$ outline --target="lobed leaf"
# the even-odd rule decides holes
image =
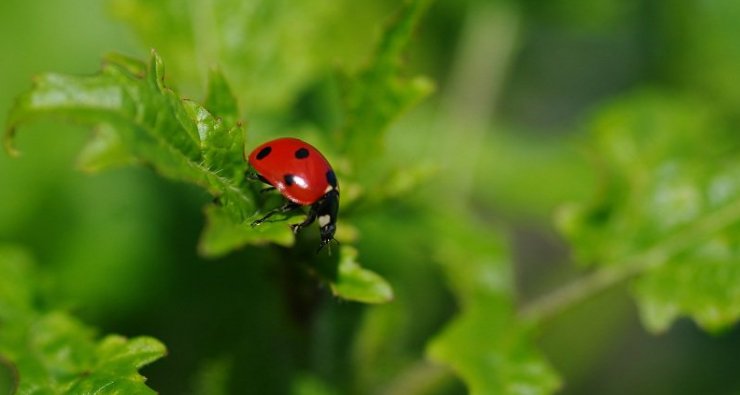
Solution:
[[[463,379],[472,395],[498,394],[513,395],[551,394],[560,387],[560,380],[550,365],[546,363],[541,353],[533,347],[531,330],[517,322],[508,302],[493,298],[479,298],[474,305],[470,307],[440,334],[433,341],[428,347],[428,354],[432,359],[450,365]]]
[[[221,119],[227,124],[236,124],[239,120],[239,109],[237,100],[231,88],[222,72],[218,68],[213,68],[209,75],[209,79],[208,90],[204,105],[213,115]]]
[[[585,263],[613,261],[642,250],[674,231],[695,221],[703,215],[732,200],[732,196],[725,196],[719,201],[710,197],[713,180],[731,163],[729,155],[737,144],[709,108],[694,100],[668,97],[655,93],[647,92],[618,101],[598,115],[592,125],[592,145],[602,177],[602,188],[593,201],[586,205],[570,206],[559,219],[561,227],[573,243],[579,261]],[[733,186],[725,184],[728,193],[732,194]],[[731,182],[735,176],[728,174],[724,178]]]
[[[44,117],[58,117],[97,127],[97,136],[84,150],[80,160],[83,169],[98,170],[113,164],[131,163],[134,159],[149,164],[166,177],[199,185],[218,198],[225,208],[236,218],[243,219],[253,214],[255,207],[251,193],[242,186],[244,166],[243,156],[244,132],[238,123],[229,125],[221,118],[215,117],[204,107],[194,102],[178,98],[175,93],[164,86],[164,67],[158,55],[153,52],[149,67],[135,60],[118,55],[108,56],[100,74],[89,76],[72,76],[49,74],[37,78],[32,89],[19,97],[9,116],[5,144],[10,151],[14,151],[15,130],[25,122]],[[228,119],[234,119],[233,98],[225,97],[217,100],[215,96],[226,96],[228,89],[219,73],[214,73],[212,77],[214,88],[209,98]]]
[[[415,28],[429,3],[427,0],[414,0],[406,3],[392,23],[387,27],[375,52],[367,66],[351,79],[345,79],[344,96],[344,104],[345,122],[339,133],[340,146],[345,153],[360,164],[381,151],[384,132],[395,119],[433,91],[433,82],[423,77],[404,78],[402,71],[402,56],[411,38]]]
[[[348,246],[341,246],[339,253],[339,261],[335,273],[329,279],[332,291],[335,295],[344,299],[367,303],[385,303],[390,302],[393,298],[393,291],[389,283],[379,275],[369,270],[362,268],[357,261],[357,250]],[[326,271],[322,275],[326,278]]]
[[[674,321],[682,316],[690,316],[705,330],[715,332],[727,329],[736,323],[740,317],[740,271],[738,241],[740,234],[740,228],[736,225],[730,229],[673,258],[661,267],[645,274],[636,280],[633,289],[639,304],[642,321],[649,330],[659,333],[667,330]]]
[[[120,336],[108,336],[98,342],[95,338],[94,331],[63,312],[54,311],[46,312],[34,304],[38,296],[33,288],[33,272],[30,260],[22,251],[3,245],[0,249],[0,301],[0,359],[12,364],[17,373],[16,394],[39,394],[43,393],[64,394],[99,393],[154,394],[155,392],[145,385],[145,378],[138,373],[139,369],[165,355],[167,350],[158,340],[147,337],[139,337],[130,340]]]
[[[121,138],[120,134],[112,125],[105,123],[101,123],[95,127],[94,134],[91,140],[87,143],[78,157],[77,165],[81,170],[91,172],[97,172],[109,168],[120,166],[131,165],[136,163],[136,159],[128,150]]]
[[[499,235],[475,224],[474,220],[467,218],[465,222],[457,218],[443,218],[440,214],[440,222],[435,226],[447,236],[438,243],[436,252],[461,306],[462,313],[428,344],[427,353],[433,360],[450,366],[466,383],[471,394],[551,394],[560,387],[560,379],[532,342],[532,329],[528,324],[519,321],[514,311],[513,294],[513,279],[503,240]],[[448,235],[457,235],[451,239]]]
[[[644,93],[629,97],[607,108],[594,122],[592,139],[605,175],[602,194],[589,204],[573,206],[560,218],[561,228],[573,244],[576,256],[581,262],[597,265],[622,265],[628,272],[635,269],[625,264],[634,256],[650,250],[638,268],[635,289],[643,320],[650,330],[659,331],[666,330],[676,318],[687,314],[708,330],[719,330],[735,323],[740,317],[740,299],[736,297],[739,252],[731,245],[737,238],[740,215],[740,163],[737,159],[738,144],[731,131],[720,121],[711,108],[698,101],[653,93]]]

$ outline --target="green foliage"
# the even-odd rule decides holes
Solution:
[[[227,126],[212,116],[205,108],[190,101],[183,101],[171,90],[164,86],[164,67],[159,56],[154,52],[148,67],[137,61],[119,56],[106,58],[100,75],[81,77],[50,74],[37,77],[32,90],[19,97],[8,119],[8,132],[5,140],[6,146],[12,153],[15,130],[19,124],[44,116],[56,116],[92,125],[107,124],[107,134],[113,129],[118,133],[118,138],[99,138],[91,144],[104,146],[98,149],[97,162],[108,159],[99,152],[119,151],[115,144],[120,141],[128,152],[139,160],[152,166],[166,177],[194,183],[205,188],[220,199],[224,207],[236,216],[246,217],[254,208],[254,202],[249,193],[240,187],[241,181],[234,156],[242,157],[243,133],[238,126]]]
[[[149,337],[137,337],[130,340],[118,335],[109,335],[97,341],[93,330],[61,311],[46,310],[38,305],[40,296],[36,288],[35,268],[26,253],[16,248],[0,246],[0,271],[4,274],[0,279],[0,356],[11,364],[17,375],[15,386],[17,394],[59,394],[104,393],[152,394],[156,393],[144,384],[146,379],[137,372],[140,368],[164,356],[167,352],[161,342]]]
[[[646,329],[663,334],[681,317],[689,317],[707,332],[730,331],[740,318],[740,167],[736,134],[738,93],[737,6],[730,1],[644,6],[644,1],[540,4],[411,0],[402,2],[308,1],[238,1],[110,0],[112,14],[127,23],[152,51],[148,62],[117,54],[105,55],[101,70],[93,75],[41,74],[16,100],[7,117],[6,150],[15,155],[18,139],[28,155],[8,166],[0,160],[5,201],[0,207],[0,237],[35,244],[48,266],[36,268],[20,249],[0,247],[0,391],[8,381],[20,393],[152,393],[137,370],[165,355],[164,345],[150,337],[101,336],[62,309],[71,306],[86,321],[124,297],[123,308],[101,319],[101,327],[152,328],[177,356],[156,364],[151,386],[166,393],[228,394],[250,387],[262,393],[332,394],[552,394],[563,388],[583,392],[565,357],[539,349],[552,318],[610,288],[627,283]],[[246,179],[244,153],[264,138],[289,134],[310,140],[330,159],[340,180],[342,195],[337,244],[316,253],[316,227],[295,236],[287,226],[305,215],[294,211],[257,226],[250,224],[283,201],[278,194],[258,193],[262,186]],[[56,150],[78,150],[77,165],[86,172],[106,172],[63,187],[59,158],[47,161],[57,172],[47,175],[43,155]],[[593,359],[608,346],[588,343],[606,337],[596,315],[563,332]],[[585,274],[532,302],[530,292],[560,281],[564,248]],[[47,119],[85,125],[95,132],[84,144],[68,129],[43,126],[35,141],[29,123]],[[409,71],[415,67],[436,73],[442,85],[438,99],[396,122],[435,90],[431,79]],[[594,109],[585,127],[566,137],[559,128],[569,129],[585,107]],[[617,58],[581,50],[589,45],[630,52]],[[652,84],[603,101],[596,100],[644,80]],[[604,364],[583,360],[579,381]],[[562,246],[548,220],[557,207],[556,224],[568,245]],[[157,173],[117,173],[137,165],[149,166]],[[106,207],[110,194],[130,205]],[[127,271],[107,262],[113,258],[132,265]],[[622,318],[603,308],[615,327]],[[143,245],[141,254],[122,251]],[[157,183],[157,176],[180,184]],[[430,27],[417,29],[424,16]],[[137,209],[141,220],[128,220]],[[16,173],[14,163],[29,167]]]
[[[247,187],[244,175],[244,132],[237,120],[235,100],[221,74],[215,71],[211,75],[211,85],[206,103],[214,106],[215,116],[204,107],[192,101],[178,98],[175,93],[164,85],[164,66],[158,55],[154,52],[148,67],[137,61],[117,55],[107,58],[100,74],[88,77],[79,77],[50,74],[38,78],[32,90],[21,96],[10,114],[5,146],[12,152],[15,130],[20,124],[42,116],[58,116],[93,125],[98,125],[99,137],[93,140],[82,155],[83,168],[100,168],[106,163],[118,163],[123,149],[136,160],[150,165],[166,177],[199,185],[209,191],[219,202],[206,209],[210,224],[203,235],[200,251],[209,256],[221,255],[246,243],[261,244],[274,241],[289,246],[293,242],[289,227],[280,222],[268,222],[258,227],[248,225],[260,216],[255,203],[254,187]],[[380,276],[358,267],[354,260],[342,259],[336,280],[342,283],[330,282],[337,295],[353,300],[378,302],[390,300],[391,292],[388,285]]]
[[[410,39],[416,25],[428,4],[427,0],[410,2],[389,27],[387,34],[383,38],[370,64],[351,80],[346,82],[344,98],[346,109],[344,116],[345,122],[338,139],[345,153],[356,161],[358,166],[364,165],[367,160],[381,151],[384,131],[403,112],[431,93],[434,85],[424,77],[403,78],[401,74],[401,63],[402,55]]]
[[[616,103],[596,117],[593,126],[594,155],[598,168],[605,176],[599,200],[577,217],[591,227],[588,231],[570,232],[577,236],[591,237],[591,240],[573,240],[579,260],[585,262],[617,261],[637,251],[642,251],[683,226],[732,201],[734,187],[725,183],[732,182],[732,166],[729,160],[733,151],[731,138],[709,108],[693,101],[666,98],[660,95],[647,93]],[[716,160],[705,161],[708,157]]]
[[[179,1],[113,0],[111,9],[117,17],[127,22],[147,43],[161,50],[164,56],[174,64],[174,73],[179,81],[186,81],[197,86],[216,61],[233,80],[244,108],[261,110],[280,108],[295,99],[296,93],[307,85],[328,66],[337,60],[338,52],[346,55],[341,61],[352,66],[367,54],[363,50],[371,45],[373,27],[366,16],[378,13],[380,6],[370,3],[359,3],[347,0],[255,1],[218,0],[210,2],[205,9],[200,9],[194,4],[185,5]]]
[[[597,265],[618,265],[639,276],[634,286],[645,323],[652,331],[665,331],[675,319],[682,315],[689,315],[708,330],[718,330],[734,324],[740,317],[740,300],[735,298],[738,268],[734,258],[737,223],[740,219],[738,204],[740,196],[740,163],[736,161],[737,142],[728,128],[711,108],[695,100],[672,97],[654,93],[642,93],[616,103],[599,114],[593,124],[593,144],[601,170],[606,176],[599,198],[589,206],[571,207],[561,218],[561,224],[570,238],[581,261]]]
[[[532,342],[531,327],[517,318],[512,298],[513,278],[503,238],[499,235],[476,225],[473,219],[464,222],[467,226],[457,229],[448,229],[455,221],[440,214],[440,223],[436,227],[437,231],[448,230],[459,236],[451,240],[440,240],[437,249],[437,254],[461,304],[462,314],[429,344],[428,353],[434,360],[448,364],[459,373],[468,385],[471,394],[550,394],[561,385],[559,378]],[[465,269],[455,267],[459,262],[465,262]]]
[[[336,273],[332,273],[330,280],[332,290],[335,295],[349,299],[369,303],[385,303],[393,300],[393,292],[391,287],[382,277],[371,271],[362,268],[357,262],[357,251],[350,247],[341,246],[339,254],[339,262],[336,268]]]
[[[254,228],[248,224],[260,215],[254,188],[245,183],[243,155],[246,135],[239,120],[237,101],[222,74],[215,70],[210,73],[208,93],[203,105],[181,98],[165,84],[164,65],[157,53],[153,52],[148,64],[120,55],[110,55],[105,60],[101,72],[92,76],[75,76],[48,74],[36,78],[32,89],[19,97],[10,113],[5,143],[8,152],[17,153],[13,147],[17,126],[38,118],[51,117],[78,122],[95,127],[96,134],[81,153],[79,163],[84,170],[97,171],[122,164],[145,163],[165,177],[198,185],[210,192],[219,202],[206,207],[208,223],[200,243],[200,251],[207,256],[222,255],[246,243],[259,244],[274,242],[289,246],[293,244],[293,235],[283,222],[270,222]],[[46,336],[57,347],[69,347],[75,354],[71,361],[33,361],[32,365],[53,366],[61,370],[62,377],[51,377],[49,391],[68,392],[121,391],[127,393],[142,393],[142,378],[135,372],[139,367],[160,357],[165,351],[155,339],[139,338],[129,341],[119,337],[108,337],[95,344],[90,331],[69,317],[57,314],[41,318],[38,326],[31,321],[17,321],[20,328],[38,327],[39,336]],[[383,303],[392,299],[393,293],[389,284],[380,276],[359,266],[356,250],[342,245],[338,261],[311,269],[331,286],[333,293],[340,297],[370,303]],[[32,369],[21,362],[18,369],[21,379],[20,393],[25,393],[25,383],[42,383],[50,372],[31,373]],[[418,19],[417,9],[401,20],[406,28],[400,32],[390,31],[388,40],[393,41],[395,37],[408,37],[411,25],[407,21]],[[387,119],[365,133],[378,134],[392,119]],[[13,350],[10,361],[34,350]],[[355,91],[375,90],[379,87],[365,85]],[[400,56],[401,46],[397,46],[392,56]],[[397,78],[387,72],[386,78]]]

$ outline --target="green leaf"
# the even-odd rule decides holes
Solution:
[[[242,158],[243,132],[239,126],[225,125],[223,121],[214,117],[203,107],[191,101],[182,100],[171,90],[164,86],[164,67],[158,55],[154,51],[145,76],[139,74],[145,67],[140,62],[120,56],[109,57],[98,75],[84,77],[49,74],[38,77],[31,90],[21,95],[9,115],[5,144],[12,152],[15,131],[19,125],[37,118],[52,116],[92,125],[107,124],[106,133],[116,132],[126,151],[141,161],[149,164],[167,177],[200,185],[219,198],[222,204],[237,218],[245,218],[255,212],[251,193],[243,188],[243,162]],[[119,151],[123,149],[115,146],[115,140],[109,136],[104,146],[102,157],[111,160],[110,150]],[[101,160],[88,149],[82,163],[96,167]]]
[[[236,249],[249,244],[256,245],[271,243],[287,247],[293,246],[295,238],[288,224],[284,221],[268,221],[256,226],[251,226],[251,222],[259,218],[262,214],[257,214],[241,222],[237,222],[221,207],[210,205],[205,210],[207,222],[200,240],[198,248],[200,253],[205,256],[212,257],[222,256]]]
[[[205,210],[208,221],[200,241],[199,248],[200,253],[206,256],[215,257],[221,256],[235,249],[248,244],[257,245],[269,242],[288,247],[293,246],[295,238],[286,220],[268,221],[254,227],[249,224],[262,215],[257,215],[241,223],[234,223],[230,217],[220,207],[210,206]],[[338,259],[323,259],[314,267],[308,269],[314,271],[320,279],[329,285],[334,295],[343,299],[367,303],[385,303],[393,300],[393,291],[390,285],[384,278],[377,274],[360,266],[357,260],[357,251],[353,247],[342,245],[339,250]]]
[[[552,368],[532,343],[532,329],[529,324],[519,321],[514,311],[513,294],[513,278],[504,242],[501,236],[479,225],[470,218],[451,217],[441,214],[435,227],[447,237],[437,242],[436,252],[462,308],[462,313],[428,344],[427,352],[433,360],[450,366],[465,381],[471,394],[550,394],[560,387],[560,380]]]
[[[4,246],[0,248],[0,335],[0,358],[12,364],[18,375],[17,394],[41,393],[60,394],[98,393],[152,394],[156,393],[145,385],[145,378],[137,372],[140,368],[166,355],[165,347],[157,340],[147,337],[140,337],[129,340],[120,336],[108,336],[99,341],[95,340],[94,331],[63,312],[54,311],[46,312],[36,306],[37,296],[32,284],[36,282],[30,260],[22,251]]]
[[[166,350],[160,342],[150,337],[139,337],[129,340],[121,336],[112,335],[103,339],[96,345],[92,368],[88,376],[77,382],[70,389],[69,393],[93,393],[100,391],[111,393],[155,393],[142,385],[146,379],[137,373],[138,369],[160,358],[166,354]]]
[[[740,317],[740,299],[735,296],[740,278],[739,252],[733,245],[739,236],[740,212],[740,165],[737,138],[710,107],[697,100],[649,92],[631,96],[610,106],[597,117],[593,125],[592,141],[607,177],[601,193],[591,203],[571,206],[560,218],[561,228],[570,239],[581,262],[610,267],[618,280],[637,275],[634,289],[638,300],[643,321],[651,331],[665,331],[679,316],[689,316],[707,330],[716,331],[734,324]]]
[[[597,115],[591,127],[593,153],[603,177],[602,188],[591,203],[569,207],[561,213],[559,225],[573,243],[579,261],[585,263],[614,261],[647,248],[679,228],[689,225],[705,214],[732,200],[734,186],[724,184],[725,192],[719,191],[721,202],[712,197],[713,179],[719,177],[733,184],[735,175],[720,175],[731,163],[730,155],[737,145],[732,136],[709,107],[696,100],[645,92],[617,101]]]
[[[114,167],[135,164],[136,160],[128,151],[122,140],[120,135],[113,126],[105,123],[100,123],[95,129],[93,138],[88,142],[79,156],[77,165],[82,171],[95,172]]]
[[[238,122],[239,114],[237,99],[234,95],[225,77],[219,69],[213,68],[209,75],[209,81],[208,90],[204,105],[213,115],[222,119],[225,124],[234,124]]]
[[[634,292],[639,304],[641,317],[647,329],[658,333],[666,331],[675,320],[684,315],[690,316],[703,328],[714,333],[729,328],[740,319],[740,263],[738,263],[740,234],[740,227],[736,227],[717,236],[684,254],[680,254],[660,268],[646,274],[635,282]]]
[[[369,159],[381,151],[384,133],[394,120],[433,91],[433,82],[423,77],[403,77],[402,56],[420,19],[429,3],[427,0],[414,0],[406,3],[392,23],[387,27],[373,56],[366,67],[350,79],[345,80],[344,104],[345,108],[345,123],[340,132],[340,145],[345,153],[359,163]]]
[[[341,246],[339,253],[339,260],[335,273],[330,273],[319,268],[321,276],[329,281],[332,291],[335,295],[344,299],[366,303],[387,303],[393,299],[393,291],[390,285],[379,275],[369,270],[362,268],[357,261],[357,250],[348,246]]]
[[[197,129],[200,136],[202,148],[202,164],[219,177],[229,181],[235,190],[239,190],[239,185],[244,177],[245,162],[243,158],[244,140],[244,132],[240,125],[232,126],[225,124],[223,119],[215,117],[203,107],[193,101],[184,101],[184,107],[188,117],[196,122]]]
[[[429,344],[428,353],[432,359],[450,365],[463,379],[472,395],[497,394],[515,395],[544,394],[554,393],[560,386],[560,380],[538,351],[532,346],[531,330],[518,323],[507,302],[492,298],[479,298],[475,304],[469,308]]]

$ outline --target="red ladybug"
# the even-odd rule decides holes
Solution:
[[[334,238],[339,205],[339,188],[334,171],[324,156],[313,146],[299,139],[293,138],[279,138],[267,142],[257,147],[249,154],[248,163],[255,171],[259,179],[277,189],[288,201],[282,206],[269,212],[263,217],[253,222],[253,226],[258,225],[276,213],[285,213],[302,206],[310,206],[308,216],[302,223],[291,225],[293,232],[296,233],[317,220],[320,227],[321,241],[319,249],[330,243]]]

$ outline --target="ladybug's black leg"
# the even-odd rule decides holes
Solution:
[[[282,206],[276,208],[268,212],[266,215],[259,219],[252,222],[250,226],[256,226],[261,224],[269,218],[274,215],[280,213],[286,213],[291,211],[301,206],[300,205],[291,201],[288,201]]]
[[[300,223],[291,225],[291,229],[292,229],[294,234],[296,234],[301,231],[304,227],[308,226],[314,222],[317,216],[317,212],[315,208],[315,205],[312,205],[309,211],[308,215],[304,221]]]

